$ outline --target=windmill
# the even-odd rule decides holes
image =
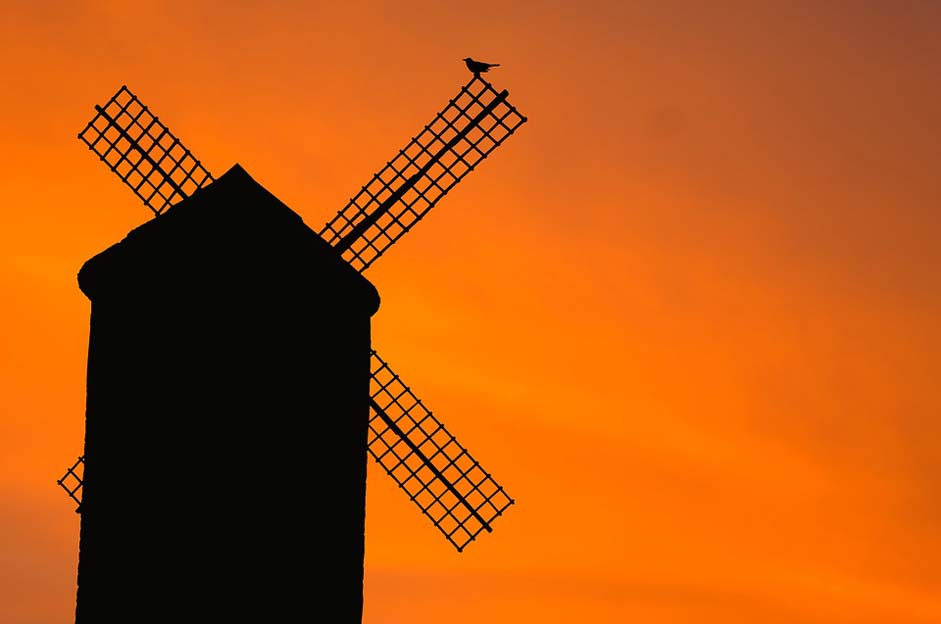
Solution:
[[[360,399],[345,398],[340,410],[351,404],[368,406],[365,450],[418,507],[459,553],[483,532],[492,532],[492,524],[514,501],[508,494],[440,422],[368,341],[368,317],[379,307],[375,289],[363,279],[361,284],[340,273],[362,274],[419,221],[462,179],[527,121],[507,99],[508,91],[499,91],[476,73],[432,120],[366,183],[339,212],[316,233],[320,239],[307,245],[332,249],[331,258],[345,265],[340,269],[330,268],[329,281],[335,273],[344,293],[354,293],[360,302],[358,314],[365,319],[365,334],[356,325],[356,343],[368,360],[368,389]],[[113,246],[126,256],[128,247],[161,235],[153,232],[185,228],[187,219],[193,223],[230,213],[232,222],[256,218],[258,208],[246,216],[231,208],[249,196],[271,214],[291,214],[295,219],[278,216],[276,228],[305,228],[297,216],[253,180],[237,165],[216,179],[193,153],[124,85],[103,105],[95,106],[96,114],[78,137],[123,181],[154,214],[155,219],[129,234],[123,243]],[[90,343],[88,428],[92,421],[92,354],[120,345],[124,357],[141,350],[125,344],[127,336],[100,339],[108,318],[118,316],[110,299],[106,306],[96,302],[102,279],[91,273],[102,273],[117,251],[108,250],[88,262],[79,276],[80,285],[93,302],[92,333],[104,347]],[[107,531],[97,524],[86,531],[87,515],[82,502],[91,490],[91,469],[96,457],[91,441],[92,433],[87,427],[85,451],[57,482],[78,505],[76,511],[83,514],[79,576],[80,604],[83,588],[83,558],[90,559],[84,570],[94,570],[99,558],[96,554],[85,556],[85,542],[92,543]],[[190,472],[175,475],[175,484],[201,482],[200,489],[193,490],[190,502],[197,507],[216,488],[210,479]],[[173,458],[131,455],[125,456],[150,477],[160,474],[151,467],[157,462],[173,476]],[[160,267],[134,259],[134,279],[159,279]],[[211,432],[190,421],[182,425],[189,435],[205,435],[215,448],[219,447],[218,426]],[[134,431],[141,448],[155,451],[148,443],[153,425]],[[203,289],[215,287],[212,281],[201,281],[185,293],[187,297],[206,297]],[[320,337],[309,344],[346,350],[345,342]],[[319,389],[328,393],[333,386],[347,388],[344,380],[320,383]],[[346,307],[323,318],[342,325]],[[129,479],[117,482],[127,493],[141,486]],[[190,373],[183,381],[188,384],[199,370],[188,363],[181,366]],[[159,328],[165,309],[145,321]],[[179,261],[163,251],[161,260],[168,267]],[[362,578],[362,550],[358,568],[354,565],[351,574]],[[315,370],[333,375],[334,362]],[[172,279],[185,280],[190,270],[186,267]],[[292,305],[305,306],[308,299],[291,299]],[[347,368],[355,378],[360,368],[355,363]],[[160,344],[145,343],[141,348],[160,349]],[[152,440],[171,439],[156,431]],[[367,388],[354,379],[349,388]],[[95,429],[119,426],[97,422]],[[124,294],[129,287],[123,281],[117,290]],[[265,225],[254,225],[263,239]],[[115,413],[130,406],[108,406]],[[349,621],[358,620],[354,604]],[[225,490],[227,496],[238,495],[233,487]],[[243,544],[245,535],[229,536]],[[203,527],[203,536],[217,529]],[[280,242],[270,247],[277,256]],[[251,272],[252,266],[246,264],[239,270]],[[291,255],[291,266],[297,266],[297,257]],[[265,461],[277,461],[276,451]],[[322,303],[304,309],[320,310]],[[123,274],[108,280],[129,279]],[[160,401],[155,392],[148,401]],[[260,303],[252,313],[262,313]],[[212,410],[211,401],[201,408]],[[173,440],[184,438],[177,431]],[[124,318],[111,322],[130,323]],[[96,319],[95,305],[101,308]],[[124,517],[122,527],[131,521]],[[345,335],[342,326],[336,333]]]

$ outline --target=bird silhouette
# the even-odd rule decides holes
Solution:
[[[468,69],[476,75],[487,72],[493,67],[498,67],[500,64],[482,62],[469,57],[468,57],[463,59]]]

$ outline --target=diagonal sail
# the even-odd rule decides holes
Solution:
[[[188,197],[196,190],[213,182],[213,177],[180,141],[126,86],[122,86],[104,106],[95,105],[97,113],[78,136],[143,202],[155,215],[159,215],[168,207]]]
[[[427,214],[432,207],[485,158],[528,120],[507,99],[508,91],[497,92],[490,83],[476,75],[460,91],[441,112],[363,187],[337,215],[324,226],[320,235],[346,258],[361,273]]]
[[[493,521],[515,502],[426,407],[381,358],[373,350],[371,364],[372,372],[370,396],[371,415],[369,425],[368,451],[373,457],[452,544],[460,552],[484,530],[491,532]]]
[[[56,482],[77,505],[76,509],[76,513],[81,513],[81,492],[83,484],[84,474],[84,456],[79,456],[74,464],[68,468],[63,476],[59,479]]]

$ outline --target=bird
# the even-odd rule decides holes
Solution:
[[[500,64],[492,63],[488,63],[475,60],[470,57],[468,57],[463,59],[468,69],[476,75],[487,72],[493,67],[498,67]]]

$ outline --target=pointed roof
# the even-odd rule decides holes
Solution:
[[[213,183],[200,189],[159,216],[129,232],[125,238],[87,261],[78,274],[79,287],[91,299],[125,296],[130,293],[145,294],[151,290],[171,291],[174,284],[205,280],[208,286],[223,284],[231,288],[245,289],[247,296],[276,284],[288,288],[314,288],[327,306],[372,315],[379,306],[379,297],[375,287],[352,267],[293,211],[253,179],[240,165],[236,164]]]

